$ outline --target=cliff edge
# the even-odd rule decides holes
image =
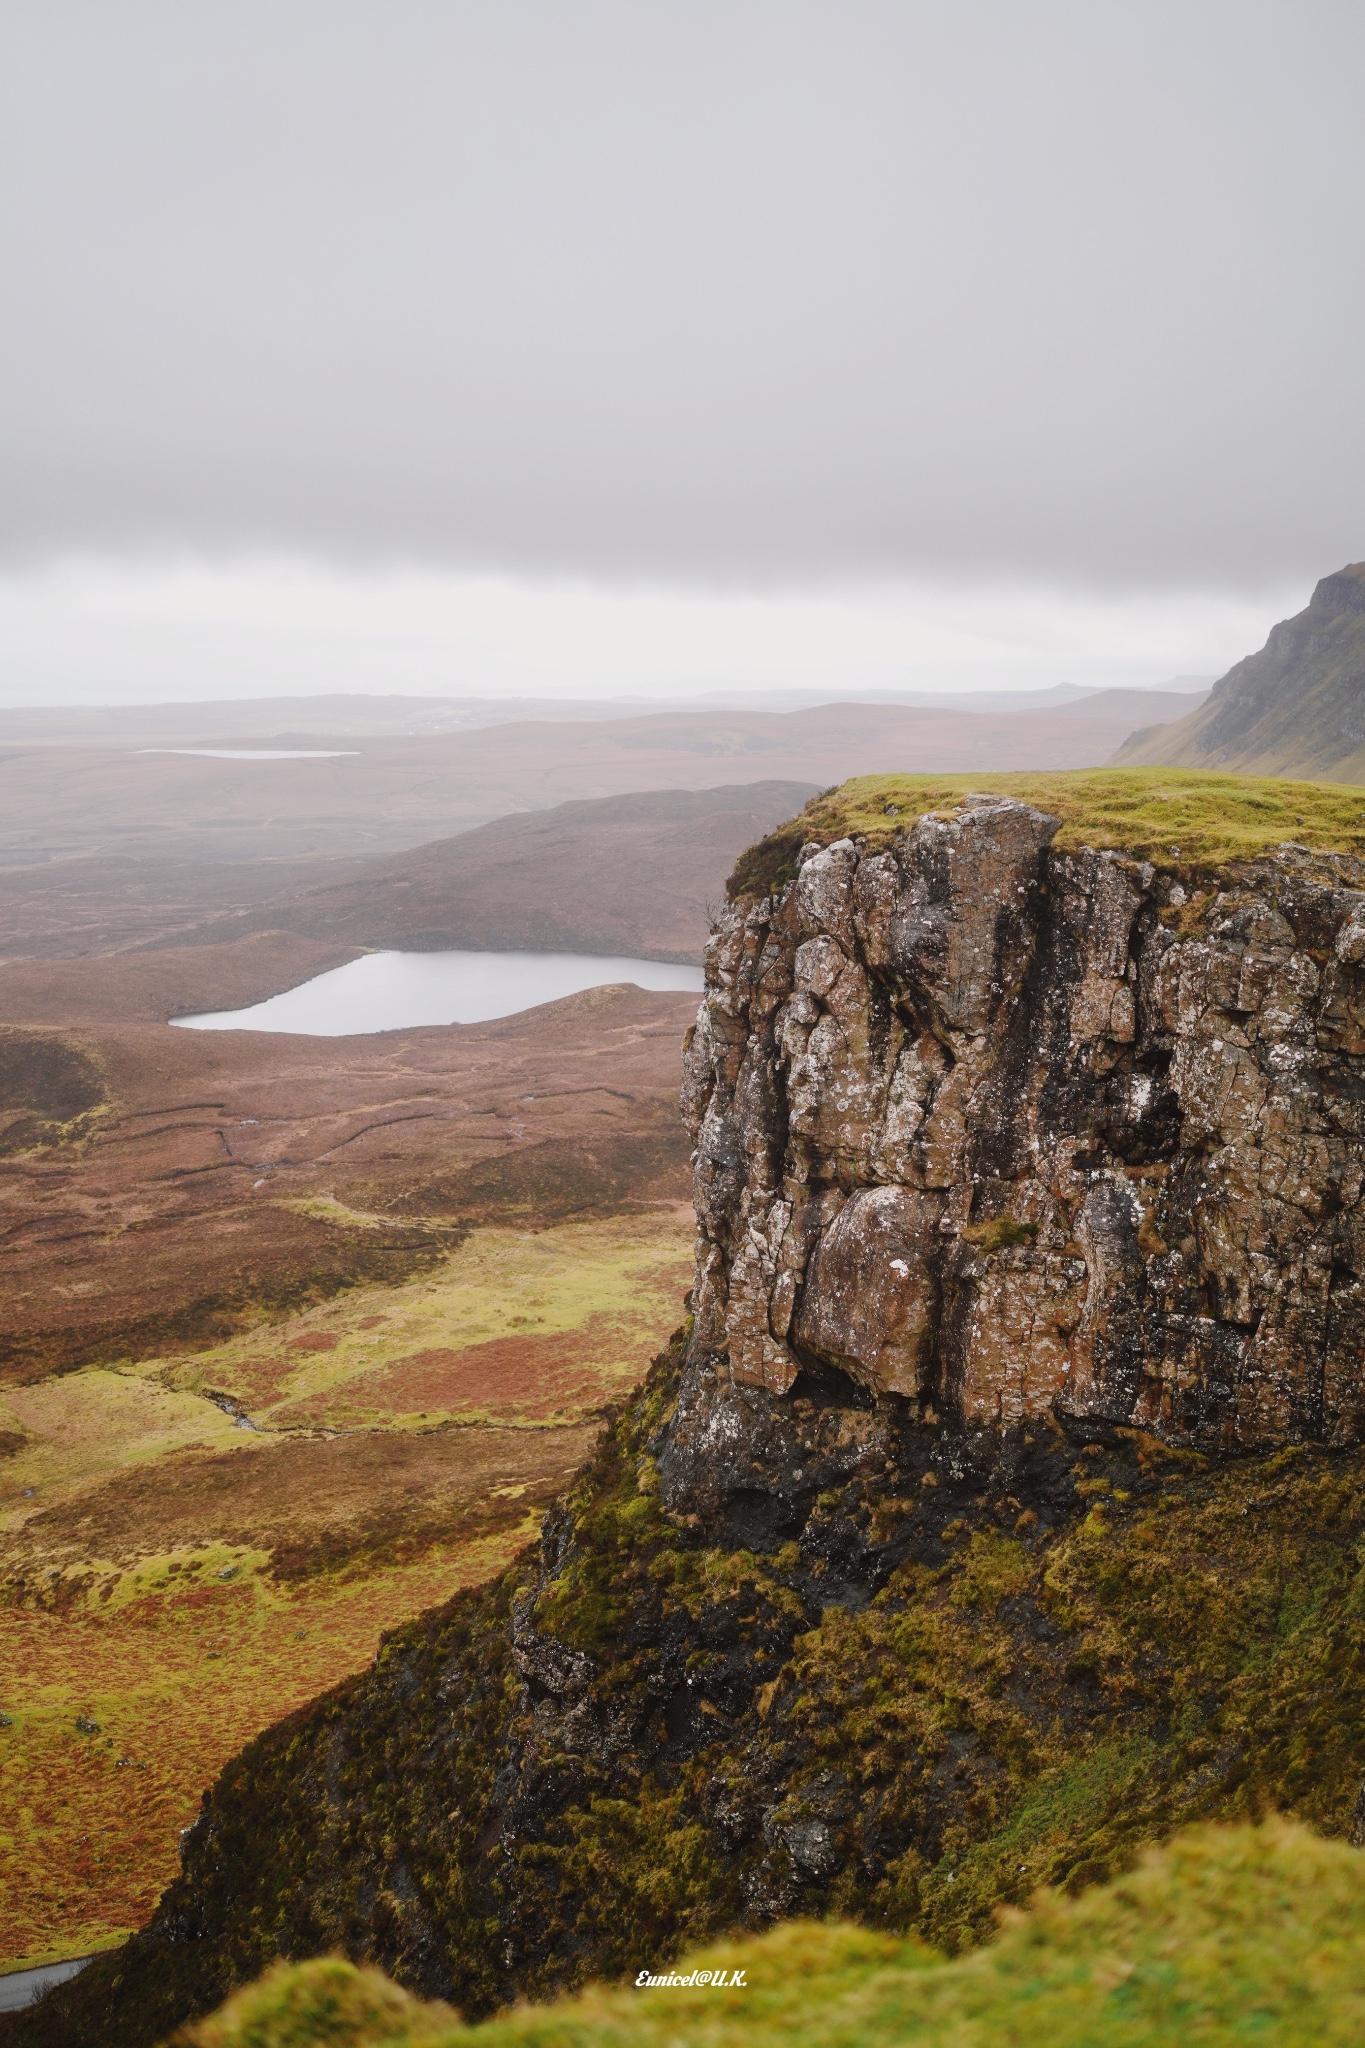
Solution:
[[[684,1107],[695,1134],[698,1255],[690,1318],[514,1568],[385,1638],[372,1668],[252,1742],[209,1792],[153,1921],[0,2038],[143,2048],[274,1960],[342,1951],[478,2018],[508,2000],[651,1967],[727,1929],[839,1912],[961,1950],[1043,1882],[1080,1890],[1184,1822],[1286,1809],[1324,1833],[1365,1839],[1365,1213],[1365,888],[1360,791],[1110,774],[948,782],[883,776],[829,794],[743,859],[709,950],[706,999],[687,1050]]]

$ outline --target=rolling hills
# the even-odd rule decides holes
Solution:
[[[732,710],[595,721],[529,721],[452,733],[357,738],[355,749],[321,758],[244,759],[106,746],[4,745],[0,750],[0,862],[7,868],[95,854],[165,854],[226,860],[374,856],[415,846],[499,817],[569,801],[660,788],[706,788],[739,780],[791,780],[823,785],[894,762],[927,770],[1090,766],[1108,757],[1139,715],[1186,709],[1180,693],[1111,691],[1058,710],[979,713],[891,706],[829,705],[787,714]],[[334,749],[334,736],[285,735],[290,747]]]
[[[179,944],[228,941],[250,931],[287,930],[329,944],[428,951],[449,948],[580,952],[700,962],[714,906],[722,900],[726,879],[741,851],[817,793],[808,783],[764,782],[695,790],[659,790],[567,803],[548,810],[518,814],[371,864],[328,886],[316,887],[185,934]]]

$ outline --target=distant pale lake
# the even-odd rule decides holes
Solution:
[[[359,750],[195,748],[144,748],[136,750],[143,755],[157,754],[254,762],[282,760],[358,758]]]
[[[215,1030],[238,1029],[338,1037],[414,1027],[495,1020],[594,987],[628,982],[650,991],[702,992],[704,981],[701,967],[621,957],[556,954],[453,951],[426,953],[387,951],[370,954],[245,1009],[172,1018],[169,1022],[184,1028]]]

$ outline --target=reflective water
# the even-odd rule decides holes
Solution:
[[[621,957],[515,952],[468,952],[408,953],[388,951],[369,954],[249,1008],[170,1019],[177,1026],[198,1029],[241,1029],[327,1036],[339,1036],[421,1026],[490,1021],[600,985],[631,983],[648,990],[701,992],[704,975],[699,967]]]
[[[360,750],[274,749],[255,748],[247,749],[219,748],[144,748],[136,751],[142,754],[166,754],[231,760],[254,761],[292,759],[329,759],[358,757]]]
[[[75,1976],[91,1958],[86,1957],[34,1969],[0,1975],[0,2013],[20,2010],[36,2001],[48,1989]]]

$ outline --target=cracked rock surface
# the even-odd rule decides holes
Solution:
[[[1350,1445],[1362,1438],[1365,1347],[1365,864],[1287,846],[1268,859],[1235,864],[1193,896],[1170,874],[1111,852],[1053,850],[1058,821],[1010,798],[985,796],[921,819],[886,851],[847,841],[805,849],[797,879],[778,894],[726,911],[708,947],[706,996],[687,1050],[683,1108],[696,1141],[696,1355],[712,1359],[722,1407],[753,1387],[784,1396],[810,1371],[834,1368],[870,1398],[901,1396],[922,1419],[1009,1427],[1049,1412],[1141,1427],[1174,1442],[1227,1450],[1305,1441]]]

